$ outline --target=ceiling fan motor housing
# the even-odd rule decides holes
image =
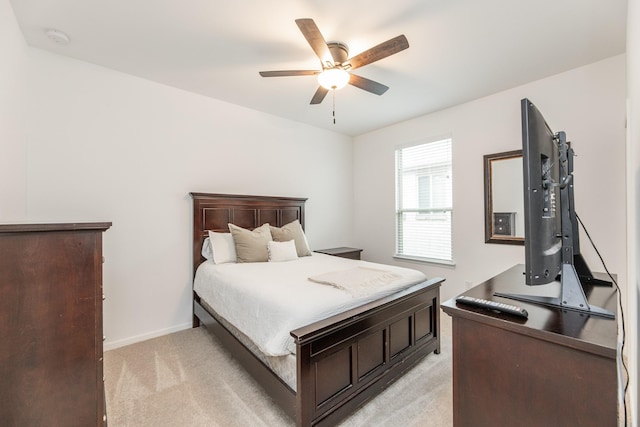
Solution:
[[[327,46],[332,56],[335,66],[340,65],[347,61],[349,52],[348,46],[344,43],[336,41],[327,42]]]

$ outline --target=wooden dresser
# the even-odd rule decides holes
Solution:
[[[112,223],[95,223],[41,224],[0,224],[0,424],[4,426],[100,426],[106,424],[103,377],[102,286],[102,234]]]
[[[560,282],[556,281],[544,286],[525,286],[524,265],[516,266],[474,287],[463,294],[474,297],[522,307],[528,311],[528,319],[461,304],[452,299],[442,304],[442,309],[453,318],[453,426],[458,427],[511,426],[526,427],[558,427],[573,426],[614,427],[618,425],[617,412],[617,321],[563,309],[543,306],[494,296],[495,292],[553,296],[560,295]],[[590,304],[616,312],[616,291],[614,287],[583,285]]]

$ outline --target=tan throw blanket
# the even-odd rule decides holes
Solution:
[[[401,276],[388,271],[364,267],[358,267],[350,269],[326,273],[308,278],[310,280],[317,283],[329,285],[345,291],[354,297],[358,297],[375,292],[388,285]]]

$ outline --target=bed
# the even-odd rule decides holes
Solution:
[[[295,420],[298,426],[335,425],[383,390],[395,380],[406,373],[426,355],[440,352],[439,288],[444,279],[434,278],[319,320],[289,331],[294,348],[293,355],[272,358],[294,364],[294,378],[285,378],[274,364],[270,363],[271,357],[260,354],[259,349],[209,304],[194,289],[193,314],[193,327],[203,325],[217,336],[234,357],[256,380],[285,412]],[[266,223],[279,228],[296,220],[304,227],[306,199],[301,198],[191,193],[193,201],[193,263],[194,279],[199,266],[206,260],[202,255],[202,244],[210,231],[228,232],[228,222],[247,229],[254,229]],[[318,256],[331,257],[314,253],[313,260]]]

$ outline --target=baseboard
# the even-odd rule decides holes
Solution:
[[[180,331],[192,328],[192,322],[181,324],[173,327],[155,331],[148,333],[115,341],[105,341],[103,348],[104,351],[112,350],[118,348],[161,336]]]

